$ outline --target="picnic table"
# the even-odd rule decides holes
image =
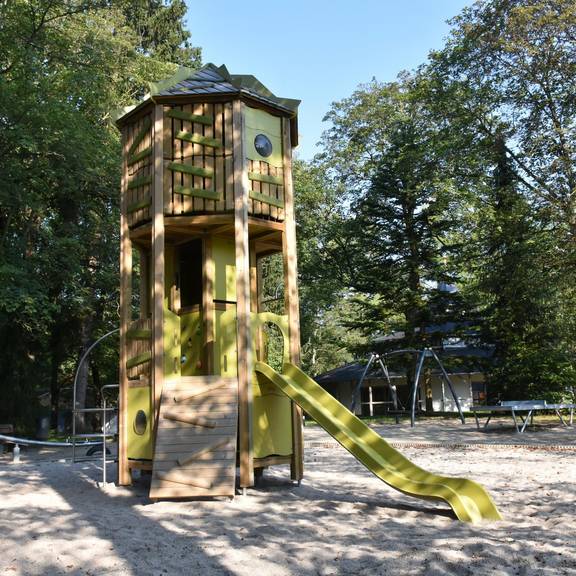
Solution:
[[[469,408],[474,414],[476,422],[477,428],[480,429],[480,423],[478,413],[485,412],[489,413],[483,427],[486,428],[495,412],[510,413],[518,433],[523,433],[529,421],[533,422],[534,412],[546,410],[554,411],[562,423],[565,427],[573,425],[574,408],[576,408],[576,404],[549,404],[543,400],[535,400],[531,401],[504,401],[497,405],[474,405]],[[569,424],[567,424],[559,410],[569,410],[570,415],[569,420]],[[519,426],[518,418],[523,423]]]

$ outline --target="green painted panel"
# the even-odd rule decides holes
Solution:
[[[252,388],[254,401],[253,406],[253,434],[254,456],[260,458],[276,454],[285,456],[292,454],[292,412],[290,400],[277,390],[273,383],[263,380],[259,381],[253,372]],[[266,324],[272,324],[278,327],[283,337],[283,354],[284,362],[289,361],[289,327],[287,315],[279,315],[267,312],[256,314],[251,314],[251,328],[254,339],[258,329]],[[256,360],[255,339],[252,350],[254,361]]]
[[[172,162],[168,165],[168,169],[177,172],[191,174],[196,176],[209,177],[213,177],[213,171],[214,170],[180,163]]]
[[[169,305],[169,298],[173,286],[176,286],[176,251],[174,246],[170,244],[165,244],[164,253],[165,270],[164,291],[164,300],[163,304],[165,309],[167,309]]]
[[[219,238],[213,238],[213,255],[215,270],[214,300],[233,302],[236,302],[236,279],[235,256],[235,249],[234,240]]]
[[[149,147],[134,155],[128,157],[127,162],[128,166],[129,165],[133,164],[145,158],[150,155],[151,155],[152,151],[152,147]]]
[[[249,180],[256,181],[284,186],[284,182],[283,178],[270,175],[251,172],[249,172],[248,175]]]
[[[166,113],[168,116],[176,119],[185,120],[206,125],[213,125],[213,117],[206,115],[197,115],[176,109],[172,109]]]
[[[254,397],[253,404],[253,449],[255,458],[261,458],[273,455],[287,456],[292,454],[292,422],[291,401],[276,392],[268,395]]]
[[[180,317],[169,309],[165,308],[164,311],[164,375],[168,377],[181,376],[181,338]]]
[[[176,313],[169,309],[170,294],[173,287],[177,285],[176,270],[176,250],[174,246],[167,244],[165,246],[165,266],[164,299],[163,303],[164,311],[164,324],[163,328],[164,342],[164,373],[166,377],[173,376],[179,376],[181,371],[181,339],[180,318]]]
[[[187,196],[204,198],[212,200],[221,200],[221,195],[214,190],[193,188],[182,186],[174,186],[174,193],[181,194]]]
[[[200,364],[202,357],[202,316],[200,312],[187,312],[180,316],[181,328],[181,338],[182,354],[185,359],[181,366],[182,376],[191,376],[200,375],[204,372]]]
[[[151,184],[152,180],[152,178],[149,174],[148,176],[141,176],[134,179],[129,182],[127,186],[127,189],[134,189],[143,186]]]
[[[136,340],[146,340],[151,338],[152,332],[150,329],[142,329],[134,328],[128,330],[126,336],[127,339]]]
[[[128,156],[131,156],[135,151],[138,146],[146,136],[149,130],[151,125],[151,121],[150,116],[146,116],[143,122],[143,126],[140,132],[136,136],[133,141],[128,151]]]
[[[151,352],[146,352],[131,358],[126,361],[126,368],[128,369],[133,368],[140,365],[150,361],[151,359]]]
[[[280,208],[284,208],[284,203],[282,200],[260,193],[253,191],[249,191],[249,197],[255,200],[266,203],[270,205],[275,206]]]
[[[186,132],[187,131],[179,131],[174,138],[186,141],[216,148],[220,148],[222,145],[221,141],[213,138],[202,136],[198,134]]]
[[[131,213],[147,207],[151,205],[151,200],[152,199],[148,198],[128,205],[126,209],[128,213]]]
[[[131,459],[152,459],[153,455],[153,421],[151,397],[151,389],[148,385],[147,387],[139,386],[138,387],[128,388],[128,407],[127,411],[128,429],[127,456]],[[146,428],[143,434],[137,434],[135,424],[136,416],[139,410],[145,412],[147,423]]]
[[[215,373],[227,377],[237,377],[237,351],[236,328],[236,311],[235,307],[225,311],[216,310],[214,328],[215,335],[214,356],[214,363]]]
[[[246,148],[247,158],[257,161],[264,161],[276,167],[283,167],[283,153],[281,127],[281,119],[262,110],[246,107],[245,112],[246,136]],[[254,140],[258,134],[265,134],[270,140],[272,144],[272,154],[267,157],[261,156],[256,150],[254,144]]]

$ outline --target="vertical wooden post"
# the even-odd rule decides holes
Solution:
[[[131,479],[127,454],[128,428],[127,418],[128,410],[128,378],[126,365],[127,357],[127,332],[131,321],[132,281],[132,250],[127,213],[127,161],[128,147],[127,128],[123,128],[122,133],[122,146],[123,154],[121,187],[120,234],[120,352],[120,360],[119,429],[118,481],[119,485],[130,485]]]
[[[289,319],[290,361],[298,366],[300,362],[300,339],[299,306],[297,278],[297,253],[292,174],[292,151],[290,133],[290,120],[283,117],[282,122],[283,156],[284,174],[285,229],[283,236],[283,248],[285,287],[285,304]],[[292,407],[293,447],[293,454],[291,466],[291,478],[300,482],[303,476],[303,445],[302,410],[293,402]]]
[[[237,309],[237,343],[238,365],[239,407],[239,422],[240,480],[241,488],[254,485],[253,453],[252,448],[252,369],[250,315],[250,279],[248,213],[248,177],[246,161],[244,118],[244,104],[237,99],[233,104],[234,189],[234,219]]]
[[[203,282],[202,305],[203,337],[203,373],[207,375],[214,374],[214,296],[215,268],[213,256],[212,237],[206,236],[203,242]]]
[[[154,414],[154,422],[156,428],[164,377],[164,348],[163,335],[164,313],[165,269],[164,261],[165,247],[163,181],[163,140],[162,136],[163,120],[163,106],[156,104],[154,108],[154,138],[153,147],[154,171],[152,229],[152,263],[153,271],[152,342],[153,354],[152,367]]]

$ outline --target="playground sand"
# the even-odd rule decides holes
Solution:
[[[218,575],[387,575],[576,575],[576,430],[552,431],[551,437],[563,450],[547,450],[543,439],[550,429],[535,433],[527,448],[504,446],[520,439],[509,431],[497,435],[497,447],[491,434],[480,447],[449,432],[451,424],[434,431],[439,424],[418,426],[411,439],[409,429],[385,427],[391,439],[414,444],[401,450],[418,465],[438,473],[470,477],[488,488],[506,520],[472,526],[455,521],[449,509],[441,503],[420,501],[395,492],[376,479],[318,428],[306,428],[306,476],[300,488],[289,483],[287,468],[268,470],[259,486],[233,501],[149,502],[144,477],[130,489],[112,487],[104,491],[95,486],[102,470],[94,463],[71,464],[54,461],[58,454],[25,453],[21,465],[11,464],[8,455],[0,456],[0,575]],[[423,443],[439,441],[451,447],[425,447]],[[469,424],[470,434],[479,435]]]

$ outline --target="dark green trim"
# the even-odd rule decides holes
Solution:
[[[130,369],[143,364],[150,361],[152,357],[151,352],[146,352],[141,354],[127,360],[126,365],[126,369]]]
[[[150,206],[151,202],[151,198],[148,198],[131,204],[127,206],[127,213],[131,213]]]
[[[187,196],[197,197],[204,198],[212,200],[221,200],[220,194],[214,190],[206,189],[200,189],[181,186],[175,186],[174,193],[181,194]]]
[[[133,142],[128,151],[128,156],[131,156],[147,134],[150,128],[151,124],[150,116],[146,116],[144,120],[144,125],[142,129],[135,137]]]
[[[217,148],[221,148],[222,144],[219,140],[184,131],[179,131],[174,138],[202,145]]]
[[[190,174],[197,176],[208,177],[213,177],[213,170],[181,163],[171,162],[168,166],[168,170]]]
[[[266,195],[251,190],[248,196],[254,200],[262,202],[280,208],[284,208],[284,203],[282,200]]]
[[[143,186],[151,184],[152,180],[152,178],[149,174],[148,176],[141,176],[136,178],[132,180],[128,183],[127,188],[129,190],[137,188]]]
[[[252,172],[249,172],[248,175],[249,180],[261,182],[278,185],[284,185],[284,180],[280,177]]]
[[[126,336],[127,339],[136,340],[146,340],[151,338],[152,334],[151,329],[137,328],[132,328],[127,331]]]
[[[182,120],[186,120],[191,122],[198,123],[211,126],[213,123],[213,117],[205,115],[198,115],[175,109],[167,111],[166,115],[173,118]]]
[[[130,165],[135,163],[152,154],[152,147],[149,147],[132,156],[128,157],[127,163]]]

